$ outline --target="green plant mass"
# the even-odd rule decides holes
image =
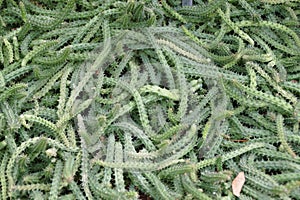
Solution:
[[[239,199],[269,199],[300,200],[300,53],[300,0],[292,0],[103,0],[0,0],[0,200],[13,199],[87,200],[148,199],[181,200],[204,199],[220,200]],[[245,176],[245,182],[237,182],[241,174]],[[237,193],[236,187],[241,188]]]

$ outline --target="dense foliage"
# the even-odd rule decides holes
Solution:
[[[300,114],[300,37],[300,0],[193,0],[146,0],[142,1],[90,0],[0,0],[0,199],[38,199],[138,199],[145,195],[154,199],[235,199],[231,186],[233,180],[239,172],[245,172],[246,180],[239,199],[300,199],[300,134],[299,130]]]

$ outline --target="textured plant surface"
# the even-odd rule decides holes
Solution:
[[[235,199],[231,186],[233,179],[241,172],[245,173],[246,180],[239,199],[300,199],[300,134],[299,130],[300,114],[300,37],[300,0],[209,0],[205,1],[153,0],[136,1],[94,0],[0,0],[0,199],[89,199],[139,199],[146,196],[152,199]]]

